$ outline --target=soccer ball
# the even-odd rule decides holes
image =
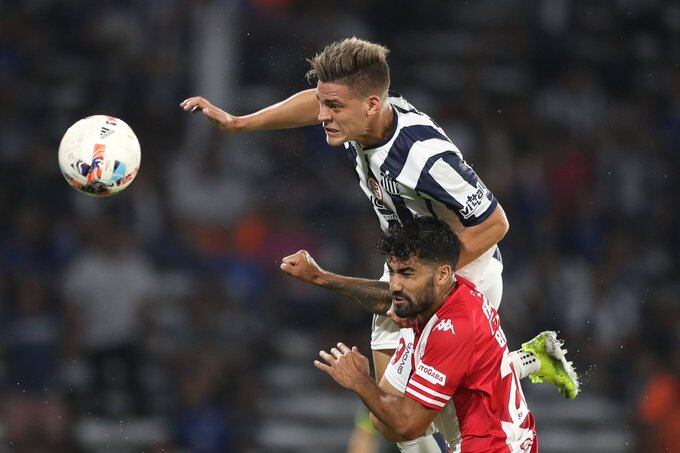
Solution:
[[[60,143],[58,157],[60,169],[67,182],[77,190],[89,196],[104,197],[116,194],[129,186],[137,174],[139,169],[141,156],[140,145],[132,129],[121,119],[103,115],[94,115],[80,120],[71,126],[66,132]]]

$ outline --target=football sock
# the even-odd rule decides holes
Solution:
[[[531,353],[521,350],[510,352],[510,357],[516,372],[521,380],[536,372],[540,369],[540,362],[538,358]]]

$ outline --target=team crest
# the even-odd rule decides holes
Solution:
[[[401,337],[397,349],[394,354],[392,361],[392,364],[396,364],[400,359],[403,355],[406,349],[405,341],[403,337]]]
[[[382,202],[383,201],[383,197],[382,190],[377,180],[372,176],[372,175],[368,177],[368,187],[371,192],[376,198]]]

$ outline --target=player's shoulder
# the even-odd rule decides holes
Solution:
[[[441,307],[436,313],[437,319],[433,326],[433,332],[438,331],[455,331],[457,326],[461,329],[471,324],[474,317],[474,299],[476,290],[472,287],[459,282],[456,288]]]
[[[482,296],[480,292],[472,282],[456,274],[456,287],[440,310],[442,314],[447,313],[467,313],[470,309],[470,307],[478,303]]]

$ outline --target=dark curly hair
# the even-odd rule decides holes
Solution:
[[[416,257],[421,260],[441,264],[450,264],[455,270],[460,254],[460,244],[457,236],[444,221],[431,217],[416,217],[413,221],[400,225],[396,225],[389,228],[377,245],[378,250],[387,257],[393,257],[400,261],[405,261],[412,257]]]

